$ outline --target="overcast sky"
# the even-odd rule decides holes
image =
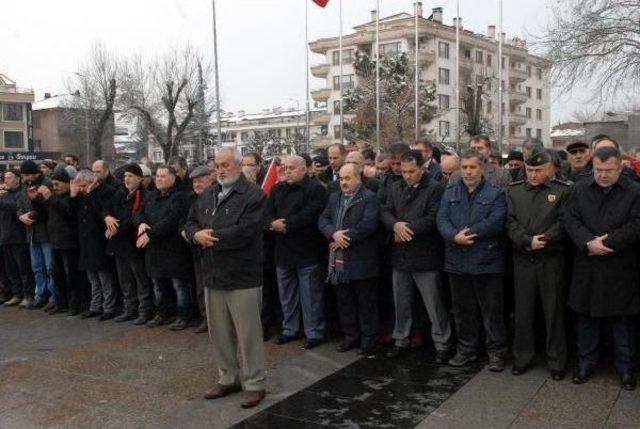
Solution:
[[[212,33],[211,0],[21,0],[4,4],[0,24],[0,71],[17,81],[19,86],[35,88],[37,100],[43,97],[44,92],[61,93],[65,91],[64,81],[75,71],[96,40],[101,40],[114,51],[124,55],[140,52],[149,55],[161,54],[167,47],[190,43],[207,53],[212,53]],[[224,110],[253,112],[274,106],[295,107],[297,99],[303,107],[305,82],[304,43],[304,2],[309,0],[217,0],[222,106]],[[551,9],[539,0],[506,0],[504,7],[504,29],[508,38],[538,33],[550,18]],[[485,32],[489,24],[498,24],[498,0],[460,0],[464,27],[476,32]],[[310,39],[334,36],[339,32],[338,0],[331,0],[325,10],[310,3]],[[375,8],[376,0],[343,0],[344,32],[348,34],[352,27],[369,20],[371,9]],[[580,101],[575,97],[564,97],[561,101],[553,96],[552,123],[570,118]],[[381,15],[385,16],[404,11],[412,11],[412,0],[381,0]],[[429,15],[432,7],[444,7],[444,22],[450,24],[455,12],[455,0],[442,0],[435,2],[424,2],[425,16]],[[311,64],[322,62],[323,57],[312,54]],[[322,86],[323,81],[312,79],[311,89]]]

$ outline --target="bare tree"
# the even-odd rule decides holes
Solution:
[[[275,130],[257,131],[252,135],[245,146],[247,151],[258,153],[264,158],[292,154],[299,154],[304,153],[306,142],[304,134],[297,131],[293,132],[290,137],[283,137],[277,136]]]
[[[194,124],[197,118],[204,121],[209,117],[197,116],[213,111],[209,105],[199,110],[198,106],[202,103],[207,104],[207,98],[203,94],[203,76],[208,76],[210,68],[202,55],[190,46],[172,49],[165,55],[153,61],[147,61],[140,56],[133,57],[126,64],[123,75],[123,90],[121,94],[121,104],[128,115],[137,118],[141,127],[140,134],[146,136],[152,134],[163,152],[165,163],[171,157],[177,155],[179,147],[185,142],[198,143],[194,134]]]
[[[636,91],[640,82],[640,0],[558,0],[554,6],[554,17],[543,35],[538,37],[535,44],[544,49],[547,58],[553,63],[552,80],[562,93],[568,93],[572,88],[585,87],[595,88],[598,100],[605,100],[629,90]]]
[[[67,82],[67,88],[73,96],[66,98],[65,109],[65,128],[76,132],[80,129],[84,130],[85,143],[88,147],[79,146],[79,154],[83,154],[87,164],[93,159],[102,158],[104,150],[103,142],[114,134],[114,108],[116,103],[120,68],[120,63],[116,56],[101,42],[96,42],[93,47],[87,60]]]

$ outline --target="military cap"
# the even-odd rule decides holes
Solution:
[[[526,165],[534,167],[543,165],[552,161],[550,154],[545,151],[534,151],[525,161]]]

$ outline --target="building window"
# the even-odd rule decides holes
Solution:
[[[448,85],[450,82],[450,73],[449,69],[443,68],[439,68],[439,80],[438,80],[440,84],[444,84]]]
[[[438,97],[439,99],[439,109],[442,110],[448,110],[450,107],[450,99],[449,95],[440,94]]]
[[[527,138],[531,138],[532,136],[532,129],[530,128],[526,128],[526,136]]]
[[[493,66],[492,65],[492,56],[491,54],[487,54],[486,59],[486,65],[489,67]]]
[[[486,107],[487,113],[488,114],[492,114],[492,101],[487,101]]]
[[[160,163],[164,162],[164,158],[162,150],[155,150],[152,155],[153,162],[156,163]]]
[[[515,128],[514,126],[510,126],[509,129],[509,134],[510,136],[514,136],[515,134]]]
[[[340,139],[341,137],[340,129],[340,125],[335,125],[334,128],[334,138],[336,139]]]
[[[343,75],[342,77],[343,89],[349,89],[354,87],[354,75]],[[336,90],[340,90],[340,76],[334,76],[333,79],[333,89]]]
[[[542,129],[536,129],[536,136],[538,139],[542,139]]]
[[[334,100],[333,103],[333,112],[335,115],[339,115],[340,113],[340,100]]]
[[[444,42],[439,42],[438,48],[439,56],[440,58],[449,59],[449,44]]]
[[[501,114],[504,115],[505,113],[505,104],[506,103],[502,102],[501,107]]]
[[[542,100],[542,89],[537,89],[536,92],[536,97],[538,100]]]
[[[12,103],[6,103],[2,105],[3,109],[3,119],[6,121],[23,121],[23,113],[22,104]]]
[[[504,71],[505,67],[505,62],[506,62],[504,57],[502,57],[502,62],[501,67]]]
[[[4,149],[25,149],[24,138],[24,133],[21,131],[4,131]]]
[[[540,109],[536,109],[536,119],[538,120],[542,120],[542,110]]]
[[[541,68],[537,68],[536,71],[537,76],[538,80],[542,80],[543,79],[543,75],[542,70]]]
[[[248,140],[248,132],[241,132],[241,141],[244,142]]]
[[[528,107],[526,109],[526,116],[527,118],[531,118],[532,116],[532,109]]]
[[[439,134],[442,138],[443,137],[449,136],[450,127],[450,123],[447,121],[439,121]]]
[[[394,43],[390,43],[382,44],[380,46],[380,53],[381,57],[383,57],[387,56],[392,57],[399,55],[401,51],[401,47],[400,49],[401,43],[399,42],[392,42]]]
[[[353,63],[354,57],[353,59],[353,54],[354,50],[352,49],[343,49],[342,52],[343,54],[342,59],[342,63],[345,64],[349,64]],[[333,51],[332,56],[332,65],[335,66],[339,66],[340,64],[340,52],[338,49],[337,51]]]
[[[527,76],[530,77],[532,76],[532,69],[530,65],[527,65],[526,68]]]
[[[463,53],[463,57],[466,59],[471,59],[471,50],[469,49],[464,49]]]
[[[527,97],[531,97],[532,95],[532,88],[530,87],[526,87],[526,93]]]
[[[481,51],[476,51],[476,63],[481,64],[483,64],[483,52]]]

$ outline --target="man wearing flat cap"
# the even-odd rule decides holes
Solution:
[[[589,145],[583,141],[578,141],[568,145],[566,149],[568,153],[569,168],[568,177],[572,182],[576,182],[576,175],[588,165],[591,157],[590,156]]]
[[[567,357],[564,323],[563,302],[565,235],[562,222],[562,212],[571,187],[556,179],[550,173],[553,168],[551,156],[545,149],[532,152],[525,162],[526,180],[513,183],[507,190],[508,211],[507,230],[513,249],[515,295],[515,325],[514,348],[515,362],[511,372],[515,375],[522,375],[532,363],[535,355],[535,341],[534,322],[538,297],[542,307],[546,330],[546,350],[547,360],[553,380],[559,380],[564,377]]]
[[[143,250],[135,246],[136,234],[136,227],[133,220],[140,211],[146,194],[145,188],[142,184],[143,178],[143,172],[140,166],[132,163],[124,166],[124,187],[118,188],[108,208],[104,220],[107,231],[105,236],[109,239],[107,249],[108,253],[115,255],[116,266],[118,277],[123,294],[124,312],[114,319],[117,323],[132,320],[138,325],[145,324],[153,315],[153,307],[152,284],[147,274]]]

